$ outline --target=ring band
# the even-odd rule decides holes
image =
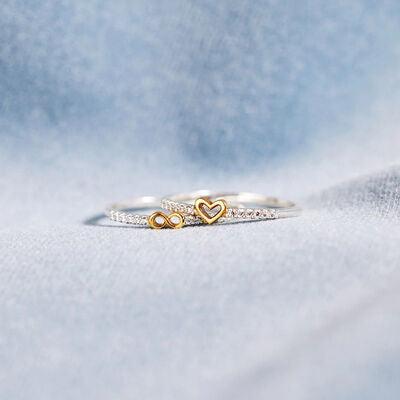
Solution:
[[[205,223],[221,222],[228,222],[248,220],[265,220],[292,217],[298,216],[301,211],[293,202],[279,199],[275,197],[270,197],[258,194],[244,192],[234,193],[221,193],[209,191],[199,191],[191,193],[171,196],[161,199],[161,207],[172,212],[180,212],[194,217],[199,215]],[[223,211],[216,218],[208,213],[209,209],[218,208]],[[229,208],[226,204],[229,203]],[[203,211],[200,207],[203,206]],[[205,212],[204,208],[208,209]]]
[[[138,197],[126,202],[112,204],[106,209],[105,213],[111,220],[122,223],[143,226],[148,226],[154,229],[170,228],[177,229],[187,225],[193,225],[217,223],[228,223],[244,221],[266,220],[298,216],[301,210],[292,202],[256,194],[244,192],[236,193],[221,193],[209,191],[197,191],[192,193],[175,195],[162,199],[150,196]],[[155,211],[150,215],[138,214],[133,210],[156,209],[160,207],[172,212],[168,215],[161,211]]]
[[[160,208],[161,199],[151,196],[143,196],[125,202],[115,203],[106,208],[105,215],[113,221],[121,223],[142,226],[148,226],[154,229],[170,228],[177,229],[187,225],[194,225],[202,223],[201,218],[189,216],[184,215],[177,211],[172,212],[172,214],[167,215],[161,211],[156,211],[149,215],[140,214],[132,211],[137,210],[150,209],[154,210]],[[174,222],[175,217],[178,221]]]

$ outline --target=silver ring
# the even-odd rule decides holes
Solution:
[[[200,209],[196,203],[199,199],[204,199],[209,201],[204,203],[205,208],[217,208],[214,204],[221,200],[226,203],[226,209],[215,222],[228,222],[248,220],[269,220],[273,219],[293,217],[297,216],[301,213],[301,209],[293,202],[279,199],[275,197],[271,197],[258,194],[245,192],[233,193],[222,193],[203,190],[185,194],[179,194],[166,197],[161,200],[161,207],[169,211],[178,212],[195,217],[202,217],[205,212]],[[207,222],[213,218],[202,218],[203,222],[212,223],[212,222]],[[219,202],[220,208],[225,206]]]
[[[112,204],[106,208],[105,215],[115,222],[140,226],[147,226],[155,229],[170,228],[177,229],[183,226],[201,224],[202,222],[201,218],[180,214],[182,213],[176,211],[168,215],[160,211],[156,211],[149,215],[138,213],[134,211],[147,209],[151,210],[160,209],[161,200],[159,198],[151,196],[142,196],[126,201]],[[177,222],[173,220],[177,218]]]
[[[274,197],[269,197],[258,194],[244,192],[236,193],[221,193],[204,190],[185,194],[176,194],[160,200],[156,197],[148,196],[139,197],[125,202],[115,203],[111,205],[106,209],[105,213],[112,221],[139,226],[148,226],[155,229],[168,228],[177,229],[189,225],[197,225],[205,223],[228,223],[244,221],[268,220],[298,216],[301,210],[293,202],[281,200]],[[149,215],[133,212],[137,210],[150,209],[157,209],[161,207],[172,212],[168,215],[161,211],[156,211]]]

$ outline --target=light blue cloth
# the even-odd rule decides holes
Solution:
[[[400,241],[399,155],[400,7],[398,1],[303,1],[181,1],[56,2],[4,1],[0,12],[0,369],[0,399],[11,399],[285,399],[397,399],[400,391],[399,245]],[[305,207],[302,217],[277,221],[159,231],[111,226],[84,225],[87,219],[99,213],[108,202],[141,195],[155,195],[203,188],[259,192],[299,201]]]

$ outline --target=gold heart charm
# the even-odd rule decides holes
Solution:
[[[151,214],[148,218],[148,222],[151,228],[156,229],[160,229],[168,227],[170,228],[177,229],[181,228],[184,224],[184,220],[182,215],[177,212],[172,213],[169,215],[164,214],[163,212],[158,211]],[[176,218],[177,222],[172,221]],[[161,219],[161,222],[156,219]]]
[[[218,220],[221,216],[225,215],[227,209],[227,205],[224,199],[220,199],[213,202],[206,198],[199,198],[195,200],[194,206],[195,212],[202,220],[208,224],[211,224]],[[216,213],[211,211],[217,209]]]

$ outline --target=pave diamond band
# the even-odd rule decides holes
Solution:
[[[154,197],[147,196],[143,197],[137,198],[124,202],[111,204],[105,211],[105,215],[111,220],[120,223],[141,226],[149,226],[149,217],[151,216],[135,212],[138,211],[151,210],[160,208],[161,200]],[[199,216],[183,214],[184,226],[193,225],[201,225],[203,222]],[[219,223],[229,222],[228,218],[220,218]]]
[[[157,217],[168,218],[164,213],[156,212],[150,215],[146,215],[138,212],[142,212],[145,210],[150,210],[159,209],[160,207],[161,200],[158,198],[150,196],[143,196],[119,203],[115,203],[106,208],[105,215],[113,221],[121,223],[142,226],[147,226],[155,228],[161,228],[161,225],[152,225],[151,217],[155,214],[164,214],[162,215],[154,215],[154,221]],[[183,225],[192,225],[201,224],[202,222],[199,217],[187,215],[182,215],[183,221]],[[168,227],[173,227],[169,223]]]
[[[297,216],[301,211],[293,202],[251,193],[219,193],[208,191],[198,191],[192,193],[175,195],[162,199],[150,196],[138,197],[126,202],[112,204],[104,213],[113,221],[126,224],[141,226],[148,226],[155,229],[170,228],[177,229],[189,225],[230,223],[243,221],[268,220]],[[172,212],[168,214],[161,211],[155,211],[150,215],[139,213],[145,210],[161,208]]]
[[[181,194],[162,199],[161,203],[161,207],[167,210],[194,216],[198,215],[194,202],[199,198],[215,200],[223,199],[229,204],[223,218],[222,216],[217,222],[232,222],[235,220],[266,220],[298,216],[301,210],[292,202],[279,199],[275,197],[269,197],[257,194],[244,192],[240,193],[219,193],[208,191],[199,191],[186,194]]]

